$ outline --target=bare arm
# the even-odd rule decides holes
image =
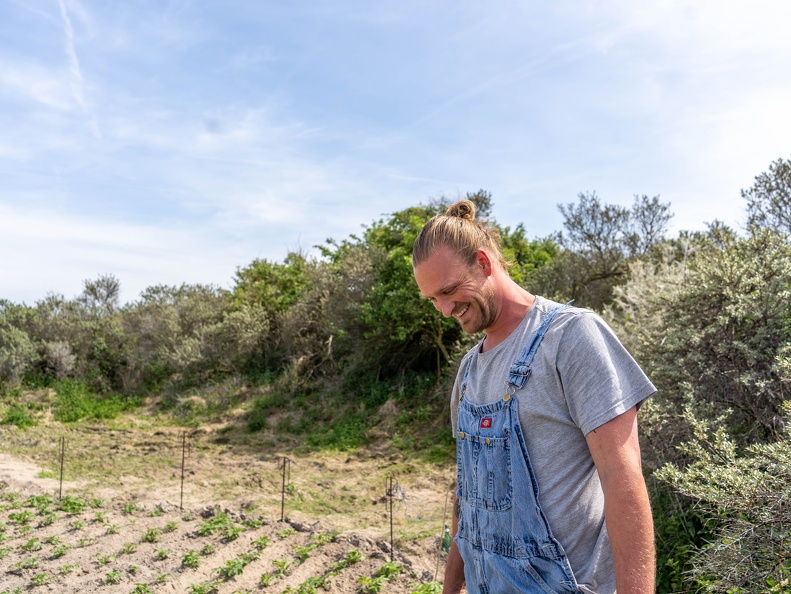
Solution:
[[[655,592],[655,556],[652,514],[642,470],[637,427],[637,408],[633,408],[592,431],[586,436],[587,442],[600,477],[605,499],[605,518],[615,563],[617,594],[646,594]]]
[[[443,594],[459,594],[465,583],[463,569],[464,571],[464,564],[454,539],[458,530],[459,508],[458,497],[454,496],[451,534],[453,538],[451,544],[446,565],[443,589]]]

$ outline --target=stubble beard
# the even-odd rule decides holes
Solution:
[[[476,334],[485,330],[493,325],[496,319],[496,311],[495,302],[493,294],[490,291],[481,293],[480,297],[472,301],[467,304],[476,316],[464,321],[458,320],[463,330],[469,334]]]

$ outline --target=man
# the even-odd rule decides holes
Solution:
[[[602,319],[591,311],[562,305],[527,292],[509,277],[496,230],[475,218],[475,204],[464,199],[426,223],[413,247],[413,271],[420,291],[445,317],[454,317],[467,333],[484,332],[484,339],[463,358],[452,394],[451,417],[457,444],[458,480],[453,523],[453,540],[446,567],[443,593],[460,593],[465,583],[468,594],[498,594],[572,592],[628,594],[654,592],[655,569],[652,516],[641,465],[636,416],[638,406],[656,390]]]

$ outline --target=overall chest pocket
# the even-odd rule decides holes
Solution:
[[[459,496],[474,507],[494,511],[505,510],[511,508],[512,494],[511,467],[511,441],[507,435],[490,436],[470,435],[462,430],[457,437],[457,457]]]

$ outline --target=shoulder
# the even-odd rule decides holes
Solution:
[[[545,298],[537,296],[535,305],[541,318],[549,314],[554,308],[563,307],[556,314],[549,329],[556,333],[565,335],[567,332],[574,336],[578,335],[582,338],[604,334],[608,336],[616,337],[613,332],[602,317],[594,311],[567,304],[561,304]]]

